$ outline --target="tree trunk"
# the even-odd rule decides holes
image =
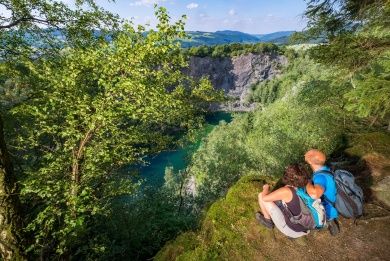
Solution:
[[[77,206],[74,203],[78,195],[78,193],[80,182],[80,162],[82,159],[84,155],[84,151],[85,147],[92,137],[93,133],[96,129],[97,128],[95,128],[88,130],[88,131],[80,142],[78,148],[73,149],[73,161],[71,171],[72,171],[71,176],[71,189],[70,193],[71,197],[71,211],[73,216],[76,217],[77,210],[76,209]]]
[[[6,145],[4,137],[3,122],[0,114],[0,254],[4,260],[26,260],[26,259],[22,252],[21,238],[22,240],[21,232],[22,228],[21,207],[19,196],[19,191],[14,171]]]

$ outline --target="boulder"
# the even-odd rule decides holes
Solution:
[[[375,186],[371,187],[372,191],[373,191],[375,196],[377,199],[388,207],[390,208],[390,176],[386,176],[385,178],[378,182]]]

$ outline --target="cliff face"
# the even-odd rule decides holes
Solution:
[[[249,90],[250,86],[259,82],[275,77],[281,73],[281,68],[288,63],[285,56],[274,54],[253,54],[251,53],[234,57],[224,57],[220,58],[204,57],[191,57],[189,63],[189,67],[186,71],[187,74],[196,79],[198,79],[203,76],[208,76],[215,89],[222,89],[233,101],[226,105],[220,105],[218,109],[243,111],[253,109],[255,105],[253,104],[245,105],[245,98]]]

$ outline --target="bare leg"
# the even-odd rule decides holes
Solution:
[[[258,196],[258,200],[261,211],[263,215],[266,219],[271,219],[271,217],[266,207],[265,208],[265,203],[262,198],[262,191]]]

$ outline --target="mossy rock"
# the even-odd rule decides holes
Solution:
[[[263,238],[256,236],[260,233],[266,237],[272,237],[272,233],[261,226],[257,225],[254,217],[255,213],[258,209],[257,196],[265,183],[275,184],[275,178],[257,175],[249,175],[243,177],[230,189],[225,198],[221,199],[213,204],[207,212],[201,228],[197,235],[193,232],[184,233],[175,240],[169,243],[156,255],[155,260],[253,260],[257,246],[262,244]]]
[[[368,133],[362,133],[351,135],[349,138],[349,147],[344,151],[351,156],[356,156],[362,158],[367,154],[374,153],[380,154],[387,158],[390,158],[390,133],[386,132],[372,132]]]

